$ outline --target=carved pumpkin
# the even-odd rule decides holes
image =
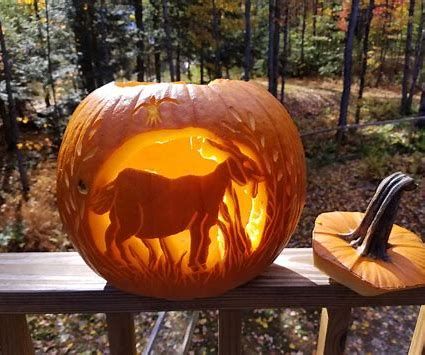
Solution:
[[[330,212],[319,215],[315,222],[315,227],[313,233],[313,252],[315,265],[338,282],[365,296],[371,296],[393,291],[425,286],[425,245],[420,238],[412,232],[393,223],[395,218],[402,191],[416,188],[413,179],[401,173],[395,173],[382,181],[370,203],[365,214],[358,212]]]
[[[110,83],[90,94],[77,108],[66,130],[58,160],[58,204],[63,223],[75,246],[87,263],[113,285],[128,292],[171,299],[203,297],[218,295],[251,279],[271,263],[287,243],[297,224],[305,200],[305,165],[302,145],[296,128],[285,109],[264,89],[254,84],[239,81],[217,80],[206,86],[178,83]]]

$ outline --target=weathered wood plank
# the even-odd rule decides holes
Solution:
[[[218,351],[219,355],[236,355],[241,354],[241,337],[242,329],[241,310],[219,310],[219,322],[218,347]]]
[[[346,339],[351,317],[351,308],[345,307],[338,308],[323,308],[321,315],[319,334],[317,348],[317,355],[339,355],[344,353]]]
[[[133,314],[129,313],[107,313],[106,318],[108,330],[109,347],[111,355],[123,355],[121,354],[136,355],[136,347],[135,334],[134,321]]]
[[[425,354],[425,305],[421,306],[417,321],[412,339],[408,355],[418,355]]]
[[[16,355],[14,354],[27,355],[34,354],[33,346],[25,315],[23,314],[0,314],[0,347],[2,355]]]
[[[219,297],[186,301],[171,301],[127,294],[112,287],[88,267],[77,253],[20,253],[0,254],[0,313],[92,313],[188,310],[211,309],[241,309],[295,307],[345,307],[396,305],[422,305],[425,298],[425,288],[385,294],[373,297],[363,297],[341,285],[330,283],[328,277],[313,266],[311,249],[285,249],[272,265],[265,270],[259,277]]]

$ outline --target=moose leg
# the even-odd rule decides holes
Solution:
[[[117,217],[117,211],[115,207],[114,206],[111,210],[109,215],[110,223],[107,228],[105,232],[105,233],[106,255],[109,257],[114,258],[114,254],[112,249],[114,241],[116,242],[116,236],[117,238],[120,223]]]
[[[190,235],[191,241],[189,261],[189,266],[192,270],[193,271],[198,271],[199,269],[199,251],[201,244],[202,240],[201,226],[201,222],[199,218],[197,218],[193,223],[190,228]]]
[[[120,225],[116,233],[115,242],[118,249],[120,253],[122,260],[124,260],[127,264],[131,264],[131,260],[128,257],[124,246],[124,242],[129,239],[134,235],[136,235],[137,231],[137,227],[132,226],[129,220],[124,225]]]
[[[164,238],[159,238],[160,245],[165,257],[166,261],[172,264],[173,264],[173,261],[172,254],[168,248],[168,247]]]
[[[107,228],[105,234],[106,254],[108,257],[112,257],[113,259],[112,245],[115,239],[116,234],[117,230],[117,225],[112,222],[111,222],[109,226]]]
[[[201,235],[202,235],[200,248],[199,253],[199,261],[200,265],[204,268],[206,268],[206,263],[209,253],[209,247],[211,243],[211,239],[209,235],[209,232],[211,227],[215,222],[216,221],[211,221],[210,218],[204,218],[204,219],[201,224]]]
[[[124,204],[118,204],[113,207],[115,217],[117,221],[118,228],[115,237],[115,242],[123,260],[128,264],[132,263],[130,259],[127,255],[124,246],[124,242],[137,234],[141,227],[143,219],[142,208],[138,204],[134,203],[130,205],[130,208]]]
[[[120,234],[116,241],[117,247],[120,253],[121,258],[128,264],[131,264],[131,261],[127,255],[124,246],[124,242],[132,236],[134,234]]]
[[[141,239],[144,244],[147,248],[149,253],[149,267],[153,267],[155,264],[157,260],[157,256],[155,251],[151,243],[152,241],[148,239]]]

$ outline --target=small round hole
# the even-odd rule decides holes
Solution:
[[[84,182],[80,179],[78,183],[78,190],[81,194],[86,195],[88,193],[88,189]]]

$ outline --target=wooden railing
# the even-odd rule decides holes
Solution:
[[[313,266],[311,249],[286,249],[263,274],[252,281],[219,297],[186,301],[170,301],[126,294],[108,285],[106,281],[93,272],[83,261],[77,253],[14,253],[0,254],[0,346],[2,354],[33,354],[31,337],[27,326],[25,314],[56,313],[106,313],[111,354],[135,354],[135,343],[133,313],[147,311],[193,310],[212,309],[219,309],[219,354],[236,354],[241,352],[241,309],[296,307],[322,307],[322,312],[317,350],[317,354],[339,354],[344,352],[345,340],[350,323],[351,308],[363,306],[408,305],[425,305],[425,288],[386,294],[374,297],[363,297],[344,287],[331,281],[328,277]],[[409,354],[422,354],[425,349],[425,307],[421,307]]]

